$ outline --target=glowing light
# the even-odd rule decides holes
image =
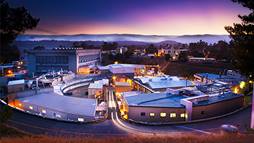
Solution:
[[[7,74],[12,74],[12,70],[8,69],[10,70],[7,70]]]
[[[46,110],[44,109],[43,108],[42,113],[46,114]]]
[[[175,118],[176,117],[176,113],[170,113],[170,118]]]
[[[118,98],[121,97],[121,93],[117,92],[115,94]]]
[[[162,112],[161,114],[160,112],[160,117],[166,117],[166,113]]]
[[[29,109],[33,110],[33,106],[29,106]]]
[[[239,86],[242,90],[246,85],[247,84],[243,81],[241,81]]]
[[[237,87],[234,88],[234,93],[237,94],[239,93],[239,88]]]
[[[128,115],[126,114],[122,117],[127,120],[128,119]]]
[[[112,76],[113,81],[115,81],[117,77],[116,76]]]
[[[132,87],[132,80],[131,79],[127,79],[127,83],[129,83]]]
[[[149,113],[150,117],[154,117],[155,115],[155,113],[150,113],[150,115]]]
[[[251,80],[248,82],[251,84],[254,82]]]
[[[80,122],[84,122],[84,118],[78,118],[79,123]]]
[[[114,64],[118,64],[118,61],[115,61]]]

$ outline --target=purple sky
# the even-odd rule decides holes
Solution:
[[[92,0],[88,1],[84,0],[9,0],[10,6],[24,6],[29,10],[32,15],[41,19],[38,27],[34,30],[27,32],[31,34],[111,34],[115,33],[155,35],[169,35],[214,34],[228,34],[224,29],[224,25],[231,25],[235,22],[239,22],[237,15],[240,14],[245,14],[249,12],[248,9],[244,8],[240,5],[229,0]]]

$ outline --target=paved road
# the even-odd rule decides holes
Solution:
[[[125,122],[120,119],[117,114],[116,105],[114,97],[112,95],[109,97],[110,103],[109,101],[110,115],[111,119],[100,123],[88,124],[71,123],[52,120],[39,117],[27,114],[20,111],[14,110],[12,118],[7,122],[8,125],[29,133],[36,134],[62,135],[71,135],[82,136],[86,135],[99,136],[105,136],[112,135],[116,136],[137,135],[151,135],[166,134],[168,135],[183,134],[190,131],[194,133],[201,134],[208,134],[219,128],[221,124],[229,124],[238,125],[243,132],[246,126],[249,126],[250,118],[251,108],[248,108],[235,114],[222,118],[214,120],[204,122],[189,124],[175,125],[151,126],[147,126]]]

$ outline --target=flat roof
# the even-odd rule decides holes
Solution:
[[[187,96],[183,96],[174,94],[166,93],[151,93],[149,94],[141,94],[134,96],[124,96],[125,101],[126,101],[129,106],[133,106],[150,107],[165,107],[180,108],[185,106],[180,103],[181,99],[189,98]],[[221,95],[215,96],[209,96],[208,100],[201,101],[197,102],[193,102],[193,106],[200,106],[207,105],[219,102],[236,98],[243,96],[239,94],[235,94],[230,92],[231,93],[225,93]]]
[[[179,78],[175,76],[163,75],[164,76],[149,77],[151,76],[145,77],[138,77],[134,78],[136,79],[140,82],[142,83],[140,84],[145,84],[149,86],[150,88],[154,89],[171,88],[176,88],[188,86],[192,86],[194,85],[191,81],[187,80],[184,80]]]
[[[227,76],[217,74],[209,73],[196,73],[198,74],[194,74],[201,77],[206,78],[213,80],[220,79],[220,78],[224,78]]]
[[[124,97],[126,101],[129,106],[139,106],[156,107],[184,107],[184,106],[180,104],[180,100],[186,97],[183,96],[175,95],[168,93],[151,93],[149,94],[141,94],[134,96],[132,96]]]
[[[132,96],[136,96],[142,93],[139,91],[127,91],[129,92],[124,92],[120,93],[123,95],[121,96],[127,97]]]
[[[28,97],[17,99],[20,101],[24,103],[32,104],[55,110],[63,112],[72,114],[88,116],[92,117],[95,116],[96,106],[96,99],[79,98],[75,97],[66,96],[58,95],[55,93],[51,92],[49,93],[43,93],[36,95]]]
[[[88,89],[93,89],[91,88],[96,89],[102,89],[103,87],[103,83],[90,83]]]
[[[240,97],[243,95],[239,94],[236,94],[231,92],[227,92],[229,93],[225,93],[217,96],[210,96],[208,100],[201,101],[196,103],[194,101],[193,106],[199,106],[211,104],[219,102],[228,100]]]
[[[203,78],[207,78],[211,80],[218,80],[222,82],[230,83],[234,85],[239,84],[240,80],[241,81],[246,79],[243,77],[236,76],[232,75],[222,75],[210,73],[198,73],[194,75],[199,76]]]
[[[109,64],[111,65],[103,66],[99,66],[97,67],[101,70],[111,70],[109,71],[115,74],[120,73],[134,73],[135,68],[142,68],[146,67],[144,65],[132,64]]]
[[[8,86],[12,85],[25,84],[25,80],[23,79],[19,79],[21,80],[13,80],[8,82]]]

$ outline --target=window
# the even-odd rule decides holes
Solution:
[[[180,116],[181,118],[185,118],[186,116],[186,114],[185,113],[181,113]]]
[[[160,112],[160,117],[166,117],[166,113],[162,112],[161,114]]]
[[[150,113],[150,115],[149,113],[150,117],[154,117],[155,115],[155,113]]]
[[[170,113],[170,118],[175,118],[176,117],[176,113]]]
[[[145,112],[141,112],[140,116],[141,114],[141,116],[145,116]]]

